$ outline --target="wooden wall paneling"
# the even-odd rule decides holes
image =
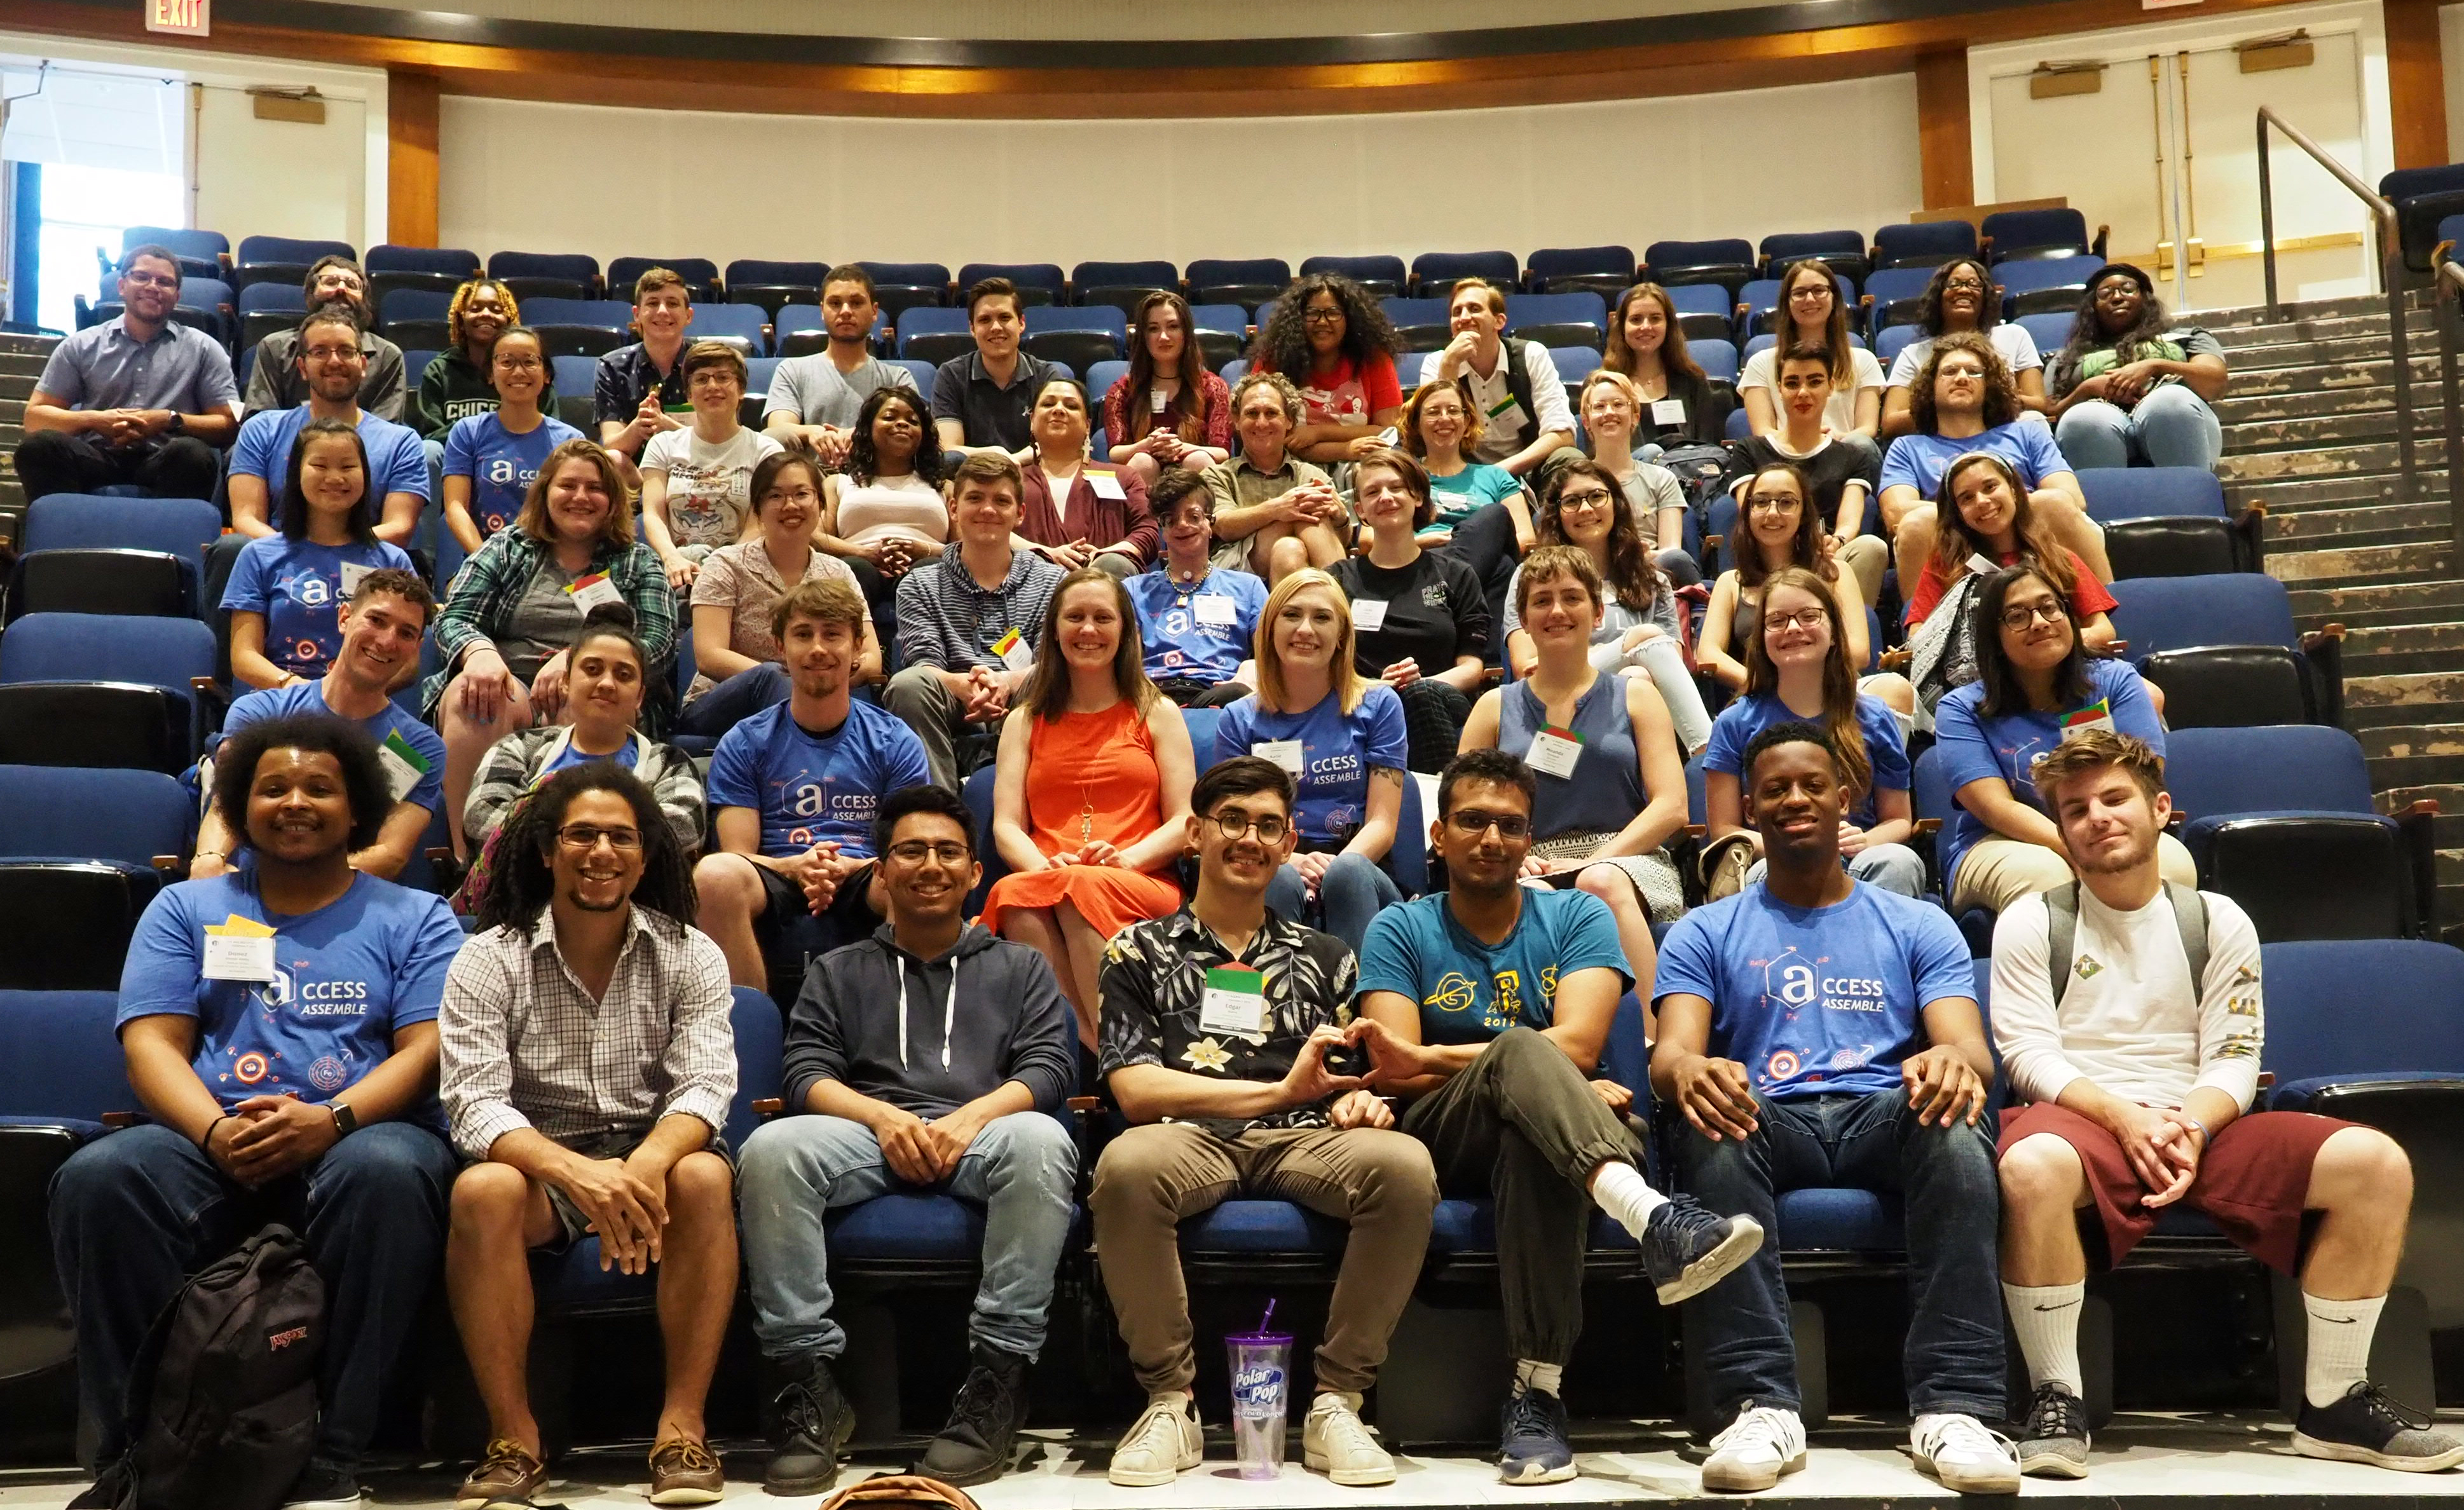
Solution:
[[[438,240],[440,181],[439,120],[442,81],[436,74],[397,68],[389,70],[387,116],[389,137],[386,239],[397,246],[434,247]]]
[[[2451,162],[2439,16],[2440,0],[2382,0],[2387,39],[2391,120],[2396,167],[2405,168],[2441,165]]]
[[[1915,60],[1923,206],[1927,210],[1965,205],[1974,200],[1969,89],[1967,51],[1963,49],[1922,52]]]

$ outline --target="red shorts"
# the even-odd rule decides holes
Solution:
[[[2293,1273],[2299,1261],[2307,1188],[2319,1148],[2334,1133],[2358,1124],[2306,1113],[2264,1112],[2238,1117],[2217,1135],[2206,1152],[2194,1182],[2178,1203],[2204,1212],[2232,1241],[2279,1272]],[[1997,1158],[2025,1137],[2048,1132],[2069,1143],[2079,1158],[2106,1241],[2105,1266],[2117,1264],[2153,1229],[2159,1213],[2144,1205],[2145,1189],[2115,1137],[2099,1124],[2055,1104],[2038,1104],[2002,1110]]]

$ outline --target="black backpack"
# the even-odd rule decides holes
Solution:
[[[275,1510],[307,1464],[318,1426],[317,1375],[325,1329],[325,1290],[301,1240],[283,1225],[270,1225],[186,1281],[158,1318],[134,1362],[127,1402],[128,1451],[100,1476],[115,1510]]]

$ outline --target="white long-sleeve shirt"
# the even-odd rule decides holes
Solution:
[[[2203,978],[2193,990],[2171,901],[2162,890],[2148,906],[2127,913],[2108,908],[2082,885],[2069,982],[2057,1013],[2048,965],[2048,911],[2042,896],[2026,897],[2002,912],[1993,938],[1991,1018],[2005,1075],[2017,1096],[2050,1104],[2080,1077],[2114,1096],[2148,1106],[2178,1107],[2199,1086],[2221,1090],[2246,1111],[2255,1095],[2263,1033],[2260,943],[2245,912],[2225,895],[2201,893],[2208,914],[2209,952]]]

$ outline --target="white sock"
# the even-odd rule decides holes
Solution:
[[[1560,1395],[1563,1366],[1544,1364],[1527,1359],[1516,1362],[1515,1388],[1517,1392],[1534,1389],[1552,1395]]]
[[[1634,1166],[1622,1161],[1612,1161],[1602,1166],[1593,1181],[1590,1193],[1596,1203],[1639,1241],[1651,1214],[1666,1202],[1666,1197],[1656,1191]]]
[[[2327,1300],[2303,1292],[2302,1299],[2307,1317],[2304,1395],[2309,1405],[2322,1408],[2333,1404],[2367,1377],[2369,1354],[2376,1324],[2386,1302],[2386,1296],[2356,1300]]]
[[[2032,1390],[2050,1382],[2064,1386],[2075,1397],[2084,1398],[2082,1368],[2079,1359],[2078,1327],[2084,1298],[2084,1281],[2068,1284],[2035,1287],[2002,1283],[2006,1304],[2029,1371]]]

